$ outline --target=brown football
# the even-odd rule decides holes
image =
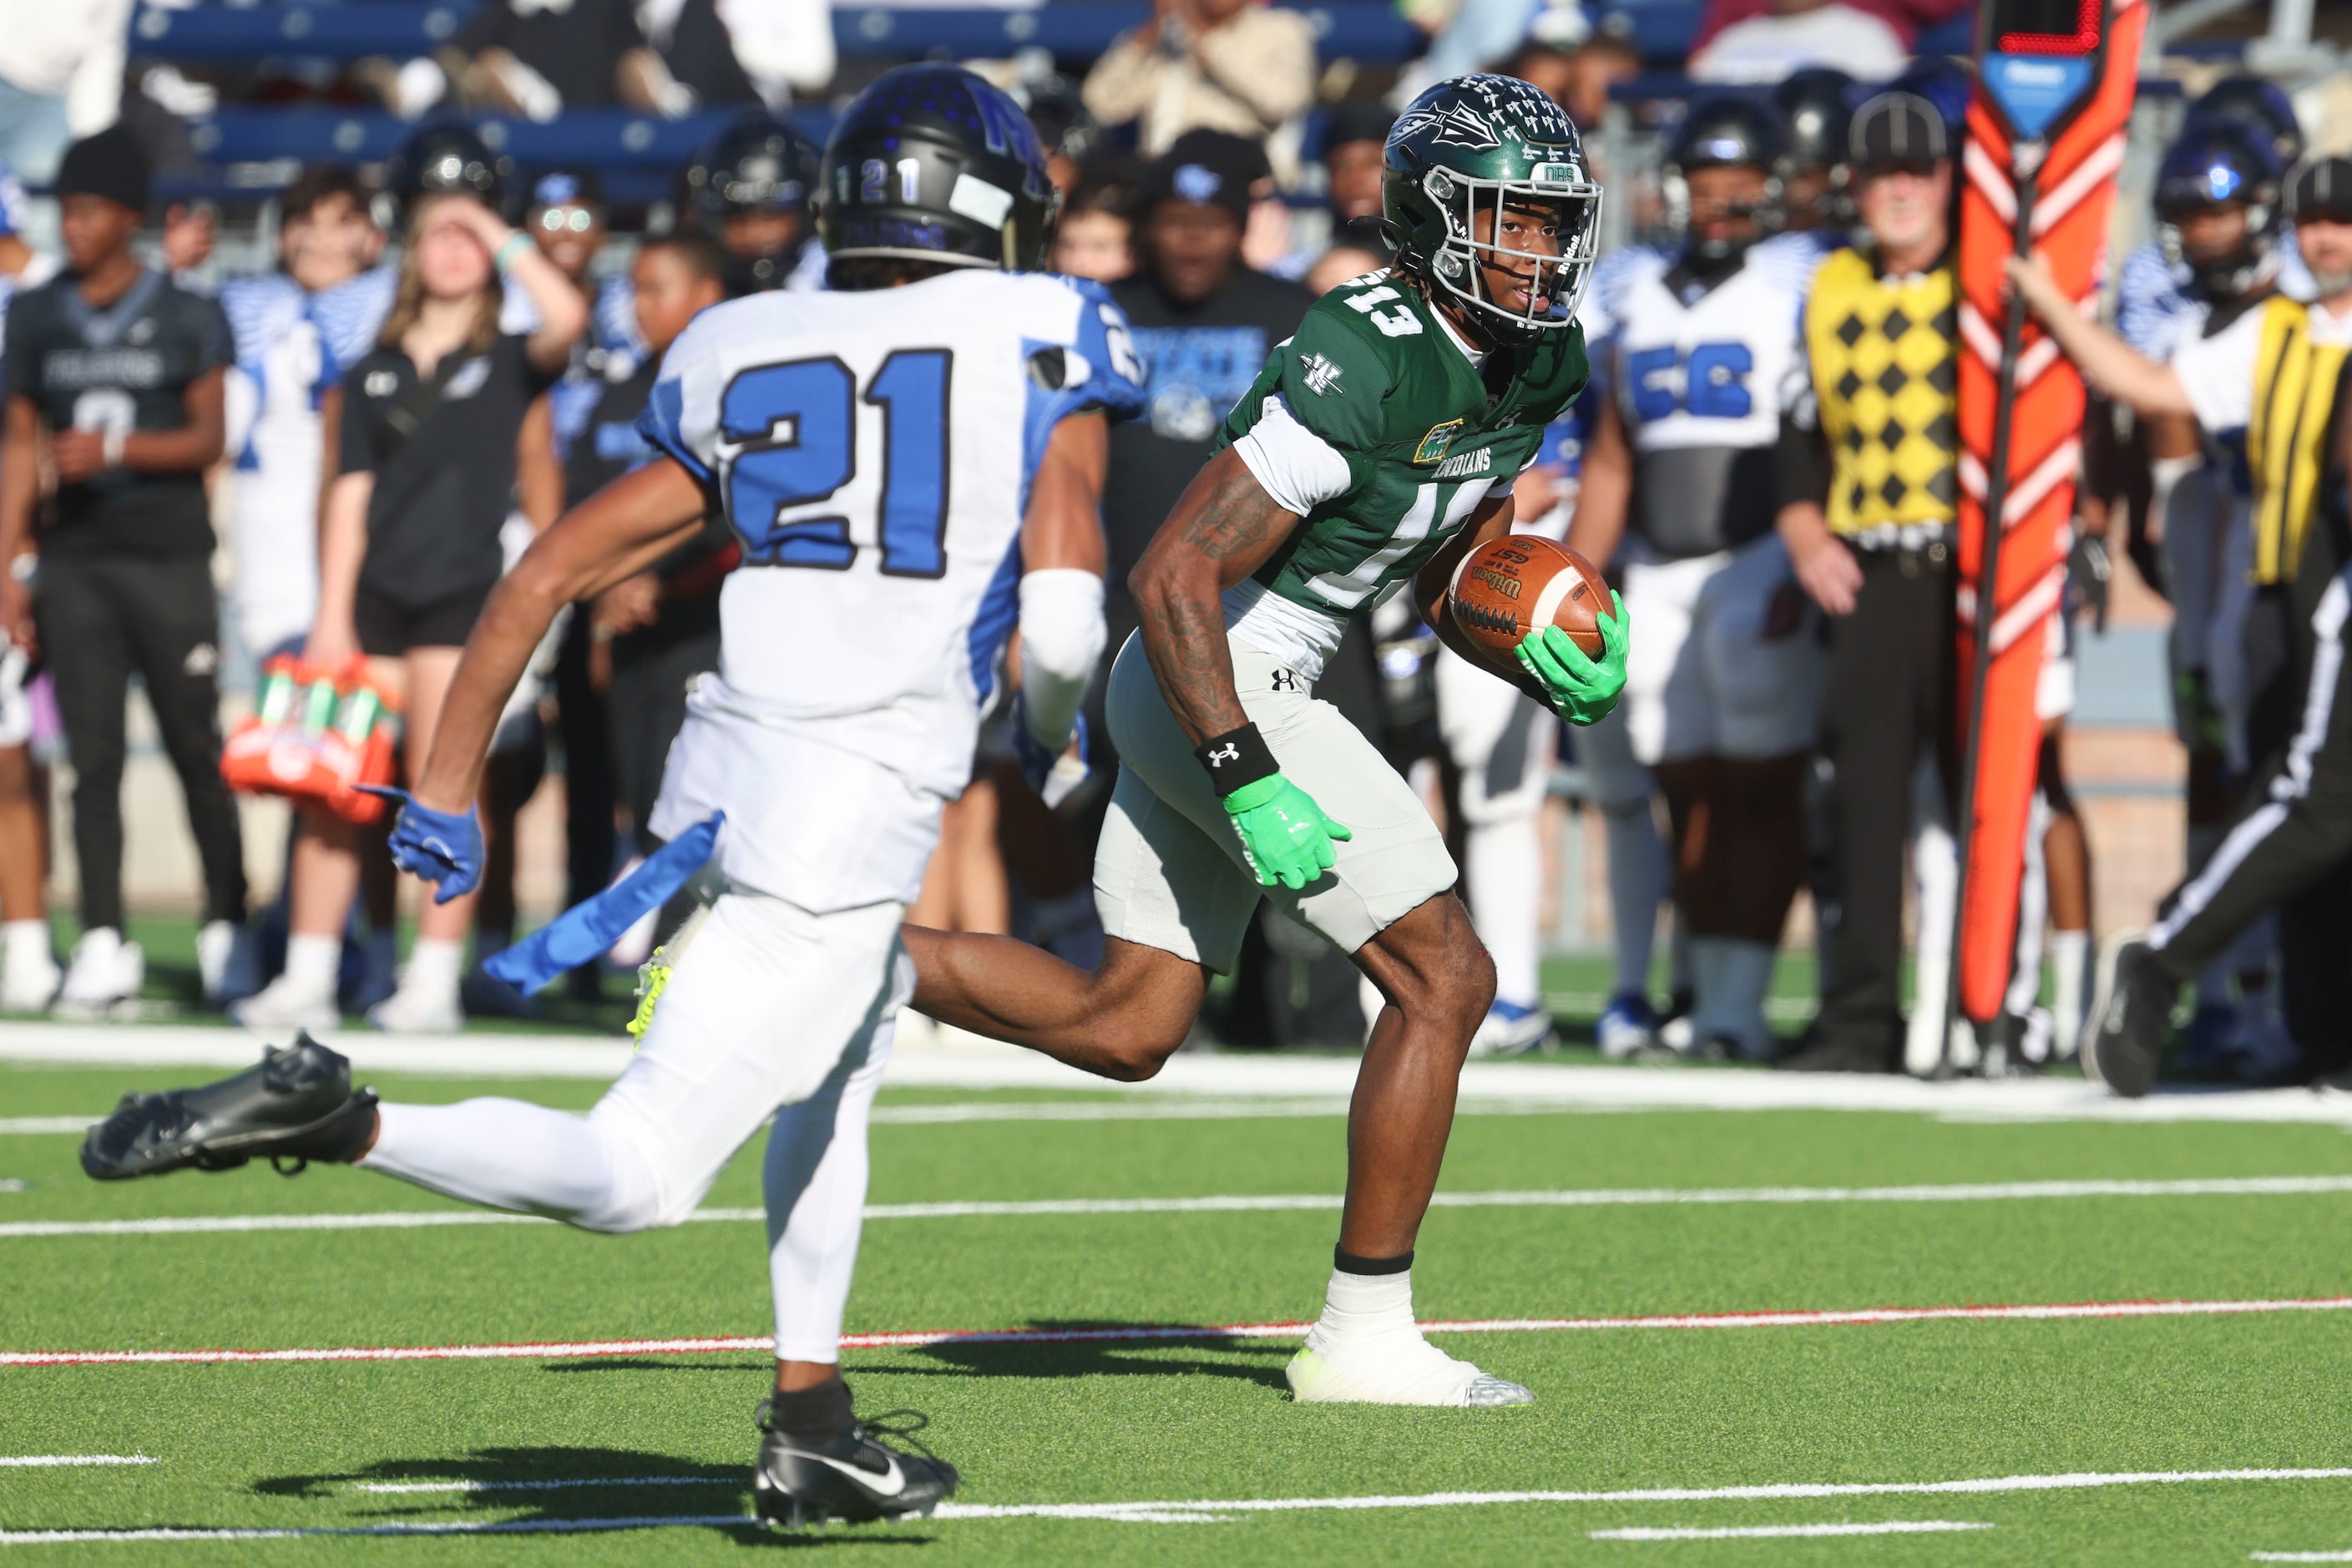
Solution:
[[[1611,595],[1600,573],[1580,554],[1541,536],[1510,533],[1467,553],[1458,566],[1447,595],[1448,610],[1464,635],[1506,669],[1515,668],[1514,649],[1529,631],[1549,622],[1561,627],[1588,656],[1598,657],[1604,649],[1596,617],[1611,611]]]

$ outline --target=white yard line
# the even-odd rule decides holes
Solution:
[[[2154,1198],[2324,1195],[2352,1193],[2352,1174],[2150,1181],[2103,1180],[1916,1184],[1875,1187],[1807,1187],[1570,1189],[1437,1194],[1433,1207],[1513,1208],[2007,1202],[2093,1198]],[[25,1221],[0,1223],[0,1238],[429,1228],[551,1223],[531,1216],[477,1209],[331,1214],[190,1216],[97,1221]],[[1168,1214],[1335,1211],[1343,1204],[1339,1194],[1228,1194],[1193,1197],[972,1201],[868,1205],[864,1214],[868,1221]],[[713,1206],[688,1216],[693,1223],[761,1223],[762,1209]]]
[[[1423,1321],[1421,1328],[1431,1334],[1639,1331],[1691,1331],[1891,1325],[1941,1321],[2045,1321],[2157,1318],[2255,1316],[2352,1310],[2352,1296],[2314,1299],[2086,1302],[1905,1307],[1642,1316]],[[718,1336],[436,1345],[246,1349],[0,1351],[0,1367],[22,1366],[588,1359],[601,1357],[766,1352],[772,1342],[763,1336]],[[1125,1325],[1099,1328],[903,1331],[844,1334],[840,1345],[850,1350],[991,1344],[1134,1343],[1297,1339],[1310,1325],[1291,1321],[1213,1325]]]
[[[2352,1550],[2309,1552],[2254,1552],[2250,1554],[2252,1561],[2275,1563],[2352,1563]]]
[[[2139,1100],[2119,1100],[2081,1079],[1962,1080],[1937,1085],[1889,1075],[1784,1074],[1753,1070],[1580,1066],[1522,1062],[1472,1062],[1462,1072],[1462,1094],[1475,1101],[1583,1110],[1832,1110],[1913,1112],[1973,1121],[2220,1121],[2352,1124],[2352,1094],[2300,1090],[2159,1092]],[[909,1044],[894,1053],[884,1082],[900,1088],[1093,1092],[1140,1103],[1197,1098],[1343,1100],[1352,1090],[1358,1063],[1349,1056],[1291,1053],[1179,1053],[1150,1084],[1121,1088],[1030,1052],[990,1045],[923,1049]],[[350,1055],[361,1074],[401,1072],[457,1078],[610,1079],[630,1060],[630,1047],[608,1037],[475,1036],[393,1037],[356,1031],[333,1033],[328,1042]],[[262,1041],[237,1030],[185,1026],[127,1025],[101,1027],[41,1023],[0,1024],[0,1060],[132,1068],[236,1068],[252,1065]]]
[[[1849,1522],[1718,1528],[1671,1527],[1633,1528],[1589,1531],[1589,1539],[1599,1541],[1656,1542],[1803,1537],[1831,1537],[1934,1533],[1996,1529],[1992,1523],[1947,1521]]]
[[[443,1536],[588,1532],[679,1527],[730,1527],[753,1525],[755,1521],[744,1515],[712,1515],[432,1523],[392,1523],[351,1527],[274,1528],[172,1528],[110,1530],[41,1530],[0,1531],[0,1545],[263,1540],[327,1537]]]
[[[932,1517],[942,1521],[1027,1519],[1091,1520],[1116,1522],[1209,1522],[1255,1514],[1550,1504],[1741,1501],[1915,1495],[1981,1495],[2095,1489],[2138,1486],[2352,1479],[2348,1468],[2242,1468],[2168,1472],[2082,1472],[1918,1482],[1780,1483],[1706,1488],[1663,1488],[1610,1490],[1540,1490],[1344,1497],[1029,1504],[941,1504]],[[317,1536],[447,1535],[572,1532],[662,1528],[730,1528],[752,1522],[742,1515],[717,1515],[402,1523],[348,1527],[0,1531],[0,1545],[275,1539]],[[1859,1533],[1885,1528],[1866,1526],[1783,1526],[1785,1531]],[[2331,1561],[2330,1557],[2256,1553],[2262,1561]],[[1923,1521],[1909,1528],[1987,1528],[1956,1521]]]
[[[1783,1483],[1709,1488],[1665,1488],[1601,1491],[1549,1490],[1432,1493],[1420,1495],[1057,1504],[995,1505],[942,1503],[935,1517],[944,1520],[1037,1518],[1124,1520],[1143,1513],[1233,1515],[1299,1511],[1345,1511],[1553,1503],[1617,1503],[1794,1500],[1905,1495],[1973,1495],[2105,1489],[2136,1486],[2352,1479],[2352,1468],[2147,1472],[2097,1472],[2012,1476],[1928,1482],[1837,1483]]]
[[[152,1465],[157,1462],[155,1458],[142,1455],[124,1456],[104,1455],[0,1456],[0,1468],[58,1468]]]
[[[47,1117],[0,1118],[0,1135],[20,1135],[83,1134],[97,1121],[104,1119],[100,1117]]]

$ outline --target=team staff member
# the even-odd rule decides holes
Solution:
[[[605,682],[614,794],[630,818],[640,854],[658,847],[648,827],[671,742],[685,721],[688,687],[695,676],[718,668],[720,640],[719,591],[740,550],[722,520],[714,520],[703,534],[597,596],[590,612],[591,679]],[[725,300],[726,258],[717,246],[700,235],[678,234],[651,241],[639,250],[632,269],[635,324],[649,351],[634,375],[605,389],[572,447],[566,472],[566,505],[575,508],[606,484],[657,455],[636,428],[668,347],[699,311]]]
[[[583,298],[535,245],[471,195],[436,194],[416,204],[410,220],[398,293],[375,350],[347,372],[330,421],[339,433],[337,460],[322,507],[320,613],[306,649],[311,663],[335,668],[363,654],[373,680],[403,700],[405,756],[414,768],[428,750],[448,681],[477,615],[503,570],[499,538],[516,481],[518,436],[530,403],[559,376],[587,319]],[[297,962],[341,932],[359,876],[356,834],[341,818],[310,812],[296,849],[287,984],[307,983],[320,1023],[331,1021],[334,975],[328,964]],[[379,1028],[448,1031],[463,1023],[457,991],[471,898],[427,906],[397,990],[368,1015]],[[529,292],[541,325],[528,338],[499,332],[505,278]]]
[[[14,300],[6,322],[7,409],[5,447],[0,458],[0,627],[20,648],[47,647],[77,776],[73,827],[80,870],[83,932],[58,1001],[61,1008],[88,1013],[135,996],[143,982],[143,954],[122,936],[121,796],[127,684],[134,670],[142,677],[169,758],[181,780],[205,877],[207,904],[198,952],[207,991],[215,993],[247,910],[241,842],[235,805],[218,770],[216,610],[208,562],[215,543],[202,475],[224,450],[224,379],[232,347],[219,307],[142,266],[131,250],[147,203],[149,170],[133,140],[118,126],[71,145],[57,175],[68,274]],[[37,465],[44,437],[59,484],[40,546],[42,567],[37,595],[16,568],[32,552]]]
[[[2251,477],[2253,577],[2291,635],[2285,677],[2252,701],[2255,720],[2270,706],[2291,717],[2284,732],[2259,754],[2257,776],[2207,863],[2168,898],[2156,927],[2111,955],[2102,987],[2122,1005],[2100,1004],[2084,1064],[2120,1095],[2144,1095],[2155,1078],[2179,986],[2265,911],[2277,910],[2285,1021],[2315,1075],[2352,1067],[2352,705],[2344,700],[2346,625],[2352,620],[2352,551],[2347,545],[2344,367],[2352,345],[2352,161],[2329,157],[2303,164],[2289,182],[2287,209],[2321,298],[2308,305],[2275,296],[2216,335],[2179,343],[2168,366],[2151,363],[2114,333],[2081,318],[2038,258],[2011,263],[2012,283],[2086,378],[2143,416],[2193,414],[2208,430],[2244,428]]]
[[[1889,1071],[1901,1047],[1902,877],[1915,777],[1924,758],[1947,759],[1954,660],[1953,531],[1957,514],[1956,281],[1949,253],[1953,169],[1944,118],[1926,97],[1890,90],[1857,110],[1849,135],[1865,244],[1834,252],[1817,272],[1806,308],[1804,349],[1818,411],[1818,436],[1800,412],[1781,447],[1790,495],[1811,486],[1826,506],[1787,506],[1778,522],[1800,583],[1831,619],[1821,747],[1833,767],[1832,878],[1838,898],[1822,911],[1822,1004],[1809,1047],[1781,1064],[1799,1070]],[[1820,437],[1830,447],[1828,473],[1820,472]]]

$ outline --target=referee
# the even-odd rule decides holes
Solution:
[[[2306,161],[2288,180],[2287,213],[2320,298],[2307,306],[2276,295],[2214,335],[2180,343],[2168,365],[2149,362],[2114,333],[2081,316],[2037,259],[2010,264],[2012,282],[2086,379],[2143,416],[2193,414],[2210,435],[2243,429],[2252,492],[2250,521],[2256,599],[2284,630],[2281,673],[2250,694],[2249,746],[2257,772],[2204,866],[2168,897],[2155,927],[2109,952],[2084,1065],[2118,1094],[2137,1098],[2152,1086],[2181,984],[2221,954],[2250,922],[2273,909],[2278,913],[2282,995],[2288,1030],[2305,1053],[2303,1072],[2316,1078],[2352,1068],[2352,700],[2346,645],[2352,624],[2352,517],[2347,517],[2352,430],[2342,384],[2352,348],[2352,159]]]
[[[206,885],[206,921],[197,948],[207,996],[215,995],[246,910],[238,816],[218,768],[216,601],[208,564],[214,543],[203,473],[224,451],[224,369],[234,355],[220,308],[142,265],[131,251],[147,205],[149,169],[128,132],[116,126],[68,147],[56,180],[68,273],[13,301],[5,327],[6,409],[0,490],[0,626],[19,646],[46,647],[77,779],[73,811],[83,931],[57,1005],[63,1011],[95,1013],[138,995],[145,973],[140,947],[123,939],[121,791],[128,679],[142,677],[168,755],[181,781]],[[38,458],[44,443],[59,483],[40,540],[37,592],[27,593]]]
[[[1830,880],[1837,896],[1823,902],[1821,1007],[1806,1047],[1779,1064],[1790,1070],[1891,1071],[1901,1051],[1902,879],[1916,776],[1922,760],[1934,756],[1948,776],[1955,631],[1953,533],[1957,510],[1956,285],[1950,253],[1953,169],[1943,117],[1927,99],[1899,90],[1882,93],[1857,110],[1849,133],[1857,206],[1869,239],[1829,256],[1815,276],[1803,330],[1815,417],[1800,405],[1780,442],[1781,494],[1822,502],[1784,507],[1779,523],[1799,580],[1828,616],[1829,661],[1821,744],[1834,771]]]

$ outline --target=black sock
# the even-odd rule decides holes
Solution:
[[[1381,1276],[1407,1272],[1412,1265],[1413,1255],[1411,1249],[1397,1257],[1386,1258],[1370,1258],[1359,1257],[1335,1246],[1335,1268],[1341,1272],[1364,1276]]]
[[[778,1391],[773,1397],[771,1419],[773,1428],[795,1438],[819,1440],[839,1436],[849,1429],[854,1420],[851,1393],[845,1380],[837,1374],[823,1384],[795,1391]]]

